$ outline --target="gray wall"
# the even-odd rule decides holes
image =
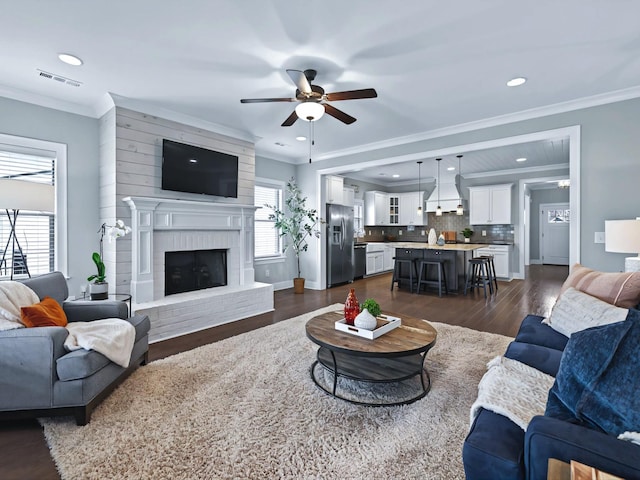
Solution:
[[[341,166],[375,160],[381,160],[401,155],[435,151],[439,149],[452,149],[458,146],[577,125],[581,125],[581,140],[580,144],[581,166],[580,173],[581,197],[578,214],[580,218],[580,262],[591,268],[607,271],[620,271],[624,265],[624,254],[604,253],[604,244],[593,244],[594,232],[604,230],[604,220],[640,217],[640,201],[636,195],[637,181],[640,176],[640,163],[637,156],[640,151],[640,136],[637,132],[640,107],[640,98],[625,101],[491,127],[425,140],[403,145],[302,164],[298,166],[298,181],[307,191],[316,192],[317,183],[318,170],[328,169],[337,175]],[[316,259],[320,257],[315,246],[305,257],[305,270],[315,270],[311,280],[320,283],[324,271]],[[319,204],[322,200],[322,191],[312,199]]]
[[[98,120],[96,119],[0,97],[0,133],[50,141],[67,145],[67,169],[68,173],[67,192],[68,218],[67,230],[68,246],[68,271],[70,295],[80,295],[80,285],[87,283],[86,277],[94,273],[95,267],[91,259],[91,253],[98,250],[99,235],[96,233],[100,225],[100,219],[98,207],[99,201],[98,161],[99,155]]]
[[[625,254],[605,253],[603,244],[593,244],[594,232],[604,230],[604,221],[608,219],[634,218],[640,215],[640,201],[637,195],[637,180],[640,176],[638,121],[640,109],[640,98],[600,106],[415,142],[408,144],[298,165],[294,169],[299,184],[308,195],[310,204],[321,208],[322,195],[318,174],[319,170],[412,153],[427,152],[445,148],[576,125],[581,125],[581,169],[580,173],[581,201],[579,206],[581,263],[592,268],[608,271],[623,270]],[[0,132],[68,144],[69,266],[71,294],[78,294],[80,285],[93,270],[90,255],[97,247],[98,237],[92,233],[99,227],[98,194],[99,137],[98,120],[0,97]],[[312,244],[302,260],[302,269],[309,284],[319,286],[324,272],[320,251],[323,240]],[[286,165],[284,175],[270,173],[285,180],[290,176],[291,166],[282,162],[276,163]],[[272,169],[267,166],[258,176],[267,177]]]
[[[569,203],[569,189],[554,188],[554,189],[531,190],[530,218],[530,260],[534,263],[540,260],[540,231],[539,212],[541,204],[550,203]]]

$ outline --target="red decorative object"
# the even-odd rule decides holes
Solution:
[[[360,313],[360,306],[357,298],[355,294],[355,289],[352,288],[349,293],[345,302],[344,308],[344,312],[345,320],[348,325],[353,325],[355,317]]]

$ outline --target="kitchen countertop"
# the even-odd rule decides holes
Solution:
[[[472,251],[481,248],[486,248],[489,244],[460,243],[455,243],[440,245],[431,245],[426,242],[390,242],[386,244],[392,244],[396,248],[421,249],[437,250],[456,251]]]

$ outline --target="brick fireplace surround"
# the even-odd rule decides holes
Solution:
[[[253,242],[254,206],[146,197],[128,197],[124,199],[132,210],[132,267],[131,288],[133,308],[136,313],[147,314],[151,321],[150,342],[155,342],[256,315],[273,310],[273,285],[254,282],[253,257]],[[164,296],[164,260],[166,251],[184,251],[202,249],[227,249],[227,285],[208,289]]]

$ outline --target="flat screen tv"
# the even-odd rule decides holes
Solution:
[[[231,155],[181,143],[169,140],[163,138],[162,184],[161,188],[165,190],[237,198],[238,174],[238,156]]]

